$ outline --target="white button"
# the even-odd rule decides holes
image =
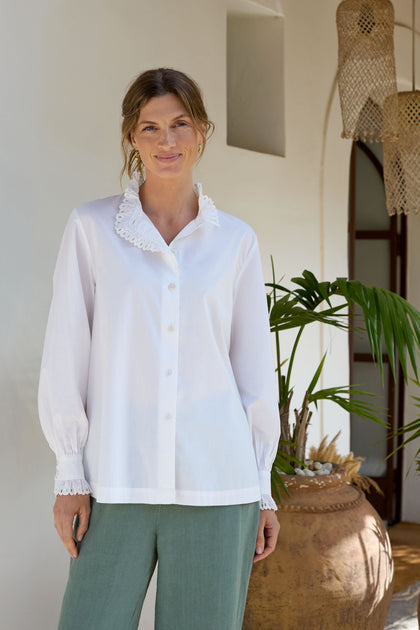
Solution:
[[[168,289],[170,290],[174,290],[176,287],[177,286],[173,283],[171,283],[168,285]]]
[[[171,248],[172,253],[176,254],[177,250],[176,248]]]
[[[166,375],[169,376],[173,374],[173,370],[172,369],[168,369],[166,372]]]
[[[167,413],[165,417],[166,420],[171,420],[173,416],[172,415],[171,413]]]
[[[168,331],[171,332],[173,332],[175,330],[175,326],[173,325],[169,325],[168,327]]]

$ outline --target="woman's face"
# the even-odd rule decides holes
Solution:
[[[150,173],[159,177],[175,177],[180,175],[191,174],[198,155],[198,145],[202,140],[201,136],[194,127],[191,119],[179,98],[173,94],[165,94],[165,95],[153,98],[141,109],[136,128],[131,137],[133,147],[138,150],[146,170],[146,175]]]

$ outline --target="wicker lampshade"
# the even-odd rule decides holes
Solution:
[[[343,0],[338,6],[336,16],[339,46],[338,73],[338,84],[343,123],[342,137],[373,142],[382,140],[383,132],[382,107],[387,96],[397,93],[396,74],[394,52],[394,9],[390,0]],[[395,138],[397,131],[397,111],[396,106],[387,127]]]
[[[383,146],[384,162],[384,176],[387,208],[389,215],[398,214],[419,213],[420,209],[420,91],[414,91],[398,92],[398,141],[387,138],[387,110],[393,107],[393,103],[387,100],[384,105],[385,137]]]

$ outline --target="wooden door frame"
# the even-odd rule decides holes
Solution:
[[[390,217],[390,230],[356,230],[356,162],[357,148],[361,149],[371,162],[383,183],[384,179],[382,164],[375,155],[365,143],[359,141],[353,143],[350,160],[349,222],[349,279],[355,279],[355,245],[357,240],[365,239],[378,240],[386,240],[390,242],[390,268],[389,273],[390,289],[405,298],[406,294],[406,266],[407,256],[406,219],[404,215]],[[372,477],[378,484],[384,494],[382,495],[373,489],[367,496],[383,519],[391,523],[400,521],[401,515],[402,475],[403,467],[403,453],[401,449],[397,454],[387,460],[386,473],[384,477]],[[395,384],[390,368],[388,372],[388,411],[390,424],[394,429],[403,425],[404,419],[404,381],[401,368],[399,368],[397,381]],[[354,361],[373,363],[372,356],[368,353],[355,353],[353,335],[351,327],[349,337],[350,384],[353,384]],[[396,445],[395,441],[387,439],[387,456],[393,451]],[[397,278],[397,258],[400,258],[400,272]],[[384,352],[383,359],[384,363],[389,363],[388,356]],[[352,435],[352,424],[349,431]]]

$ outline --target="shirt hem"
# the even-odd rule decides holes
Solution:
[[[159,504],[171,504],[205,506],[208,505],[228,505],[248,503],[259,501],[261,497],[260,488],[257,486],[249,488],[237,490],[214,492],[216,491],[193,491],[169,489],[125,488],[114,488],[98,486],[95,483],[89,482],[92,489],[92,496],[100,503],[136,503]]]

